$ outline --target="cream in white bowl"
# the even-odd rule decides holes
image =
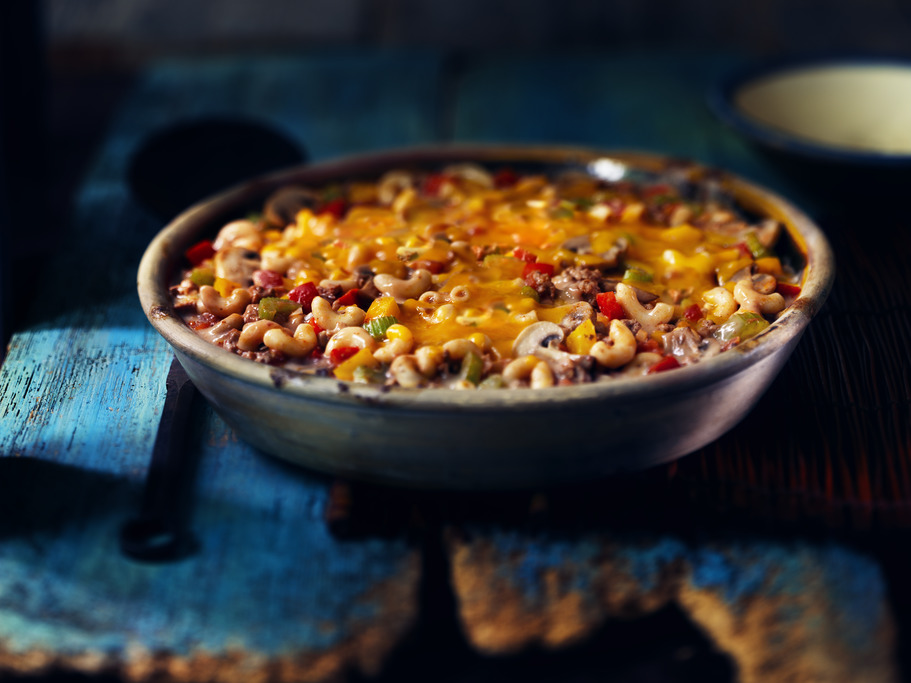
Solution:
[[[772,73],[745,83],[734,94],[734,104],[740,112],[761,125],[769,126],[808,143],[822,145],[845,151],[884,155],[911,156],[911,67],[888,63],[830,63],[797,67]]]

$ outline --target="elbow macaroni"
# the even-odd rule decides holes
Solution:
[[[579,176],[552,178],[462,164],[430,174],[393,170],[373,184],[361,182],[312,191],[321,201],[302,204],[289,225],[269,223],[280,213],[265,205],[264,218],[232,221],[222,228],[208,250],[196,250],[174,291],[174,306],[191,326],[210,341],[246,358],[303,372],[410,388],[433,386],[456,388],[517,387],[541,388],[636,375],[700,361],[700,348],[729,348],[744,340],[730,331],[755,335],[762,325],[730,322],[743,315],[772,322],[799,293],[800,266],[789,265],[775,253],[767,219],[754,225],[715,199],[700,203],[657,181],[648,186]],[[668,335],[680,328],[697,341],[676,364],[666,362],[681,345],[668,343]],[[227,264],[236,262],[237,280],[225,277]],[[761,233],[762,253],[749,252]],[[521,335],[531,325],[544,336]]]

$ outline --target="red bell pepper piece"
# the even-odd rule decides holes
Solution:
[[[205,312],[198,317],[197,319],[188,321],[188,326],[195,330],[201,330],[210,327],[218,322],[218,318],[209,312]]]
[[[494,176],[494,183],[497,188],[509,187],[515,185],[519,178],[518,174],[511,169],[505,168],[499,170]]]
[[[192,265],[197,266],[207,259],[211,258],[215,254],[215,250],[211,241],[207,240],[202,240],[186,250],[185,255]]]
[[[800,295],[802,287],[782,282],[777,282],[776,291],[783,296],[788,297],[793,296],[795,297]]]
[[[357,347],[338,347],[330,350],[330,359],[333,364],[338,365],[356,354],[361,350]]]
[[[740,252],[743,258],[754,258],[753,253],[745,242],[741,242],[734,245]]]
[[[647,374],[653,374],[673,369],[680,367],[680,364],[674,356],[666,356],[650,367]]]
[[[347,203],[343,197],[338,197],[323,204],[318,213],[326,213],[334,215],[336,218],[340,218],[344,215],[347,208]]]
[[[422,188],[424,193],[431,196],[438,196],[444,184],[450,180],[450,176],[440,173],[436,173],[434,174],[430,174],[425,180]]]
[[[358,296],[359,290],[358,288],[352,288],[343,294],[343,295],[336,300],[340,306],[345,306],[356,305]]]
[[[311,282],[306,282],[296,287],[289,292],[289,299],[300,305],[305,312],[309,313],[311,309],[313,299],[319,294],[316,285]]]
[[[618,301],[614,292],[603,292],[596,295],[596,302],[601,313],[611,320],[618,319],[622,319],[626,316],[625,311],[619,301]]]
[[[308,323],[314,330],[317,335],[325,330],[322,328],[316,321],[311,319]]]
[[[533,263],[537,261],[537,255],[530,252],[520,247],[513,250],[513,256],[518,259],[527,263]]]
[[[691,322],[695,322],[703,318],[704,316],[702,309],[700,308],[698,304],[693,303],[685,309],[683,314],[685,318]]]
[[[644,341],[637,343],[637,353],[650,352],[657,352],[659,348],[659,345],[657,341],[653,339],[647,339]]]

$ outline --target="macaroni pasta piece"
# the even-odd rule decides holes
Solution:
[[[659,372],[699,362],[760,333],[799,295],[799,276],[776,255],[781,228],[773,219],[748,220],[716,196],[704,201],[672,183],[609,182],[581,174],[548,177],[464,164],[433,172],[391,171],[376,181],[317,188],[283,188],[267,200],[261,215],[229,222],[211,242],[203,241],[187,251],[188,266],[171,290],[175,308],[198,334],[231,352],[253,360],[343,380],[409,387],[444,386],[463,389],[511,387],[542,388]]]

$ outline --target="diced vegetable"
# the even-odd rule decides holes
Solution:
[[[364,323],[363,327],[375,340],[381,340],[385,338],[388,328],[398,323],[397,317],[389,316],[379,316],[371,319]]]
[[[212,286],[218,291],[219,295],[223,297],[229,296],[234,290],[239,288],[240,285],[232,281],[222,278],[216,277],[216,278]]]
[[[666,356],[651,366],[647,372],[647,374],[655,374],[680,367],[680,364],[674,356]]]
[[[540,302],[540,296],[537,291],[533,287],[527,286],[523,286],[520,291],[520,295],[523,297],[530,298],[534,299],[535,302]]]
[[[352,374],[352,381],[359,383],[372,384],[380,384],[384,383],[386,378],[385,374],[381,368],[364,365],[358,365],[354,370]]]
[[[769,322],[760,315],[753,313],[746,312],[742,313],[735,313],[722,325],[715,331],[714,336],[721,341],[726,342],[739,338],[742,341],[754,336],[769,326]]]
[[[801,291],[801,287],[799,286],[783,282],[777,282],[776,291],[784,297],[795,297],[800,295]]]
[[[515,185],[519,178],[516,172],[511,169],[505,168],[498,170],[494,176],[494,183],[497,188],[503,188]]]
[[[693,303],[684,310],[683,316],[691,322],[695,322],[703,318],[704,314],[702,310],[698,304]]]
[[[626,314],[620,302],[618,301],[614,292],[603,292],[596,295],[596,302],[601,313],[611,320],[625,318]]]
[[[444,185],[450,180],[450,176],[440,173],[435,173],[427,176],[422,186],[422,190],[426,195],[435,196],[439,195]]]
[[[273,321],[279,318],[286,317],[301,306],[292,300],[275,297],[266,297],[261,299],[258,305],[259,317],[261,319]]]
[[[463,357],[460,372],[460,378],[468,381],[476,385],[480,383],[483,370],[483,361],[478,355],[472,352],[469,352]]]
[[[357,305],[359,289],[357,288],[352,288],[346,292],[340,297],[336,300],[339,306],[344,306]]]
[[[366,320],[370,320],[374,318],[388,317],[399,318],[401,315],[401,310],[394,297],[390,296],[382,296],[373,300],[366,312]]]
[[[518,259],[530,263],[537,261],[537,255],[520,247],[513,250],[513,256]]]
[[[568,336],[566,340],[566,346],[571,353],[582,355],[587,355],[597,340],[597,335],[594,325],[590,319],[586,319],[573,330]]]
[[[328,201],[320,208],[319,213],[327,213],[339,218],[343,216],[347,208],[346,201],[341,196]]]
[[[290,300],[300,305],[306,314],[310,312],[313,299],[318,295],[318,290],[315,284],[311,282],[306,282],[296,287],[289,292],[288,296]]]
[[[653,282],[653,275],[641,268],[635,267],[630,267],[625,270],[623,277],[624,281],[648,283]]]
[[[496,389],[503,388],[507,386],[506,382],[501,375],[495,374],[497,375],[490,375],[479,383],[479,388],[484,389]]]
[[[214,256],[215,250],[211,241],[207,240],[202,240],[186,250],[185,255],[191,264],[195,266],[199,265],[204,261]]]
[[[339,364],[347,360],[355,355],[362,350],[357,347],[336,347],[331,350],[329,356],[331,362],[335,364]]]
[[[360,349],[353,348],[354,353],[338,363],[333,372],[336,378],[344,380],[352,380],[354,377],[354,373],[358,368],[363,367],[370,369],[379,367],[380,363],[374,357],[371,351],[368,348]],[[345,348],[334,349],[330,354],[330,358],[334,363],[336,357],[341,357],[342,353],[336,354],[336,352],[344,352],[348,353],[352,350],[352,346]]]
[[[214,271],[212,269],[203,267],[195,267],[190,274],[190,279],[196,286],[213,285],[216,279]]]
[[[746,234],[745,243],[751,254],[754,259],[768,258],[774,255],[760,242],[760,241],[756,233],[751,231]]]

